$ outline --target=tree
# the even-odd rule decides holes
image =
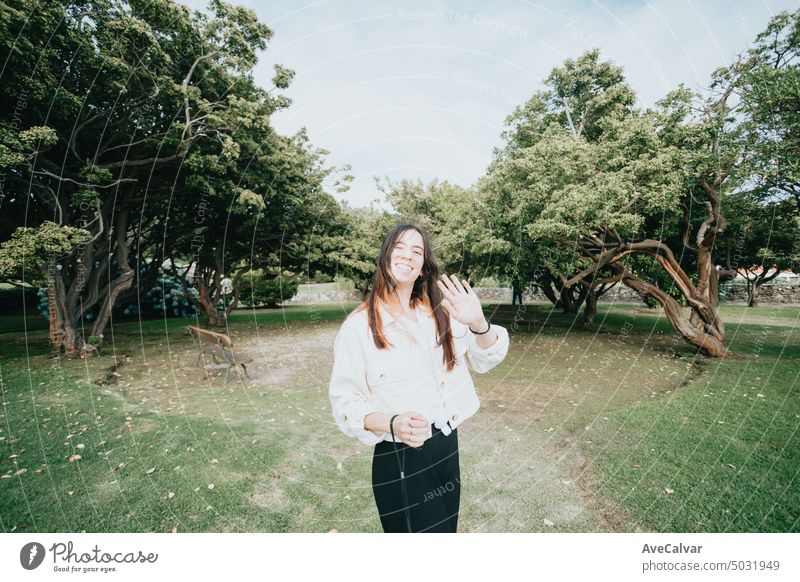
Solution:
[[[304,130],[289,138],[277,134],[269,125],[267,113],[259,110],[244,111],[237,107],[230,112],[232,124],[240,124],[232,133],[237,150],[228,153],[222,148],[199,149],[186,161],[187,183],[203,202],[200,208],[192,197],[183,197],[173,206],[174,222],[164,227],[172,238],[172,271],[188,291],[192,286],[198,290],[191,300],[205,316],[210,326],[225,325],[230,312],[238,306],[241,277],[250,270],[260,269],[275,277],[286,271],[299,274],[319,266],[321,240],[337,204],[323,189],[323,181],[333,170],[324,166],[321,152],[310,147]],[[240,102],[248,107],[257,99],[256,95]],[[230,292],[224,282],[225,278],[231,278]]]
[[[726,235],[720,244],[719,253],[726,268],[739,274],[744,277],[747,290],[747,307],[757,307],[759,290],[762,285],[775,279],[784,269],[798,264],[798,247],[796,242],[800,236],[800,221],[795,200],[785,198],[770,202],[762,200],[760,196],[748,192],[729,196],[728,203],[730,222]]]
[[[522,107],[518,107],[506,120],[508,129],[503,132],[505,146],[495,152],[496,158],[486,175],[490,178],[482,183],[487,195],[494,198],[498,211],[493,213],[495,232],[508,241],[515,241],[509,263],[513,265],[514,277],[541,290],[556,308],[563,309],[565,313],[576,313],[585,302],[584,322],[591,322],[595,312],[597,299],[617,282],[600,281],[590,277],[575,284],[572,277],[589,264],[575,250],[578,245],[557,245],[541,244],[531,239],[528,226],[535,217],[527,211],[537,212],[533,207],[517,207],[515,192],[504,190],[501,176],[508,168],[502,169],[497,166],[541,142],[550,127],[560,127],[576,142],[595,142],[602,138],[607,122],[630,115],[635,102],[635,94],[625,82],[621,68],[609,62],[600,61],[599,51],[593,49],[574,60],[568,59],[561,68],[554,69],[545,81],[545,89],[537,92]],[[510,176],[510,184],[514,184],[515,176]]]
[[[59,275],[60,267],[59,260],[90,241],[91,234],[83,229],[60,226],[47,220],[39,228],[21,227],[16,230],[9,240],[0,245],[0,279],[28,281],[37,284],[44,282],[48,288],[48,301],[51,345],[55,347],[76,342],[74,337],[65,337],[65,334],[76,333],[73,327],[59,325],[66,317],[65,296],[62,279]]]
[[[560,249],[558,272],[567,273],[563,286],[623,283],[644,297],[650,296],[661,304],[669,321],[685,340],[711,356],[725,355],[724,326],[717,313],[718,275],[710,257],[717,236],[725,230],[726,222],[721,206],[721,192],[739,155],[736,131],[729,126],[731,83],[719,87],[715,95],[704,100],[682,88],[670,94],[655,110],[634,110],[633,95],[616,65],[599,62],[596,50],[551,72],[544,89],[510,118],[509,142],[491,169],[485,185],[500,193],[499,200],[510,199],[514,217],[522,220],[531,246]],[[643,255],[654,260],[686,300],[686,309],[659,285],[642,278],[630,256]],[[663,228],[677,229],[683,221],[682,247],[677,253],[659,237]],[[697,204],[687,216],[690,200],[696,200],[706,213],[698,227]],[[693,261],[679,261],[685,251],[694,255]]]
[[[765,30],[759,34],[741,66],[724,68],[718,73],[718,77],[735,80],[735,91],[740,100],[740,107],[747,145],[746,162],[742,168],[740,179],[758,187],[753,191],[763,198],[786,198],[794,200],[796,209],[800,204],[800,86],[800,9],[792,13],[783,12],[773,17]]]
[[[134,244],[136,261],[142,261],[144,253],[160,247],[163,256],[171,255],[171,239],[163,233],[172,199],[188,192],[181,169],[195,148],[218,148],[230,153],[236,150],[226,113],[237,106],[237,89],[251,85],[250,74],[258,51],[264,49],[272,31],[257,20],[253,11],[212,0],[210,17],[169,1],[143,0],[90,0],[82,3],[50,2],[30,11],[21,0],[13,0],[0,6],[4,25],[0,40],[8,59],[0,92],[4,115],[0,123],[0,162],[8,178],[0,225],[6,238],[19,224],[42,229],[47,219],[62,228],[87,230],[91,238],[57,259],[60,267],[48,284],[62,310],[52,310],[54,350],[71,356],[87,352],[77,324],[92,311],[97,313],[90,335],[101,340],[116,301],[130,292],[139,272],[130,265],[130,244]],[[284,97],[270,96],[271,111],[289,104]],[[159,260],[144,275],[152,281],[158,276]],[[275,74],[282,85],[291,76],[280,67]],[[37,66],[30,70],[32,56]]]
[[[732,196],[730,202],[737,210],[731,234],[724,240],[727,268],[736,268],[745,277],[748,291],[748,306],[756,306],[759,287],[773,279],[785,268],[797,268],[800,251],[800,155],[800,17],[800,9],[793,13],[783,12],[772,18],[766,29],[757,38],[741,64],[720,70],[717,75],[720,79],[734,79],[734,91],[740,102],[740,118],[744,136],[745,152],[736,177],[743,186],[741,191]]]

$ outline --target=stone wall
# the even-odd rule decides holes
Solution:
[[[602,296],[601,301],[608,302],[643,303],[637,293],[626,287],[620,286],[616,286]],[[511,289],[503,288],[475,288],[476,292],[483,302],[500,303],[511,303],[512,299],[512,293]],[[526,292],[523,295],[523,302],[546,302],[549,300],[540,292],[532,293]]]
[[[800,304],[800,283],[790,284],[783,284],[767,283],[759,289],[759,303],[766,305],[773,304]],[[282,304],[286,305],[300,305],[320,303],[352,303],[361,301],[360,293],[356,291],[329,291],[325,292],[312,292],[299,294]],[[618,302],[627,303],[642,303],[638,294],[624,286],[617,285],[601,297],[600,303]],[[512,293],[510,289],[498,287],[476,287],[475,290],[482,301],[493,303],[511,303]],[[724,303],[737,304],[746,303],[747,297],[746,285],[736,283],[727,286],[727,296]],[[548,301],[542,293],[523,293],[523,301],[530,302]]]
[[[354,291],[327,291],[325,292],[309,292],[296,295],[290,300],[282,303],[286,305],[301,305],[321,303],[340,303],[361,302],[360,292]],[[510,303],[512,299],[511,289],[496,287],[475,287],[475,292],[484,302],[499,303],[505,302]],[[608,301],[635,302],[640,304],[641,301],[636,293],[625,287],[618,287],[611,290],[603,296],[603,300]],[[546,297],[540,293],[523,293],[523,301],[547,301]]]
[[[349,303],[361,301],[361,294],[357,291],[329,291],[325,292],[309,292],[295,295],[291,300],[281,303],[284,305],[300,305],[324,303]]]
[[[800,304],[800,283],[789,284],[781,283],[767,283],[759,288],[757,295],[757,302],[760,304],[769,305]],[[737,283],[729,285],[725,288],[726,293],[725,302],[735,304],[739,303],[746,304],[747,300],[747,290],[746,285]]]

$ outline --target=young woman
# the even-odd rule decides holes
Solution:
[[[478,298],[467,281],[439,274],[426,232],[416,225],[400,224],[387,235],[380,250],[373,285],[364,303],[351,313],[341,327],[334,344],[334,364],[329,390],[333,416],[341,431],[374,448],[372,471],[373,491],[384,532],[456,532],[460,498],[460,472],[458,452],[457,427],[478,411],[479,403],[466,361],[478,373],[487,372],[504,359],[510,342],[505,328],[487,323]]]

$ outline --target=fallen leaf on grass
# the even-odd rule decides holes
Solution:
[[[545,518],[544,517],[543,521],[546,526],[550,527],[554,526],[554,522],[549,519]]]
[[[175,495],[175,493],[171,491],[169,491],[168,494],[168,499],[172,499]]]
[[[674,492],[673,488],[667,487],[664,489],[665,493],[669,494],[673,494]]]
[[[151,474],[155,471],[155,467],[152,468],[146,471],[146,474]]]
[[[73,462],[77,461],[81,459],[81,456],[77,454],[76,454],[69,457],[69,462]]]

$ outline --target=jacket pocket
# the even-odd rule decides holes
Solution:
[[[399,360],[376,360],[368,362],[367,367],[367,382],[371,389],[378,389],[392,387],[401,387],[409,383],[411,376],[411,363]]]

